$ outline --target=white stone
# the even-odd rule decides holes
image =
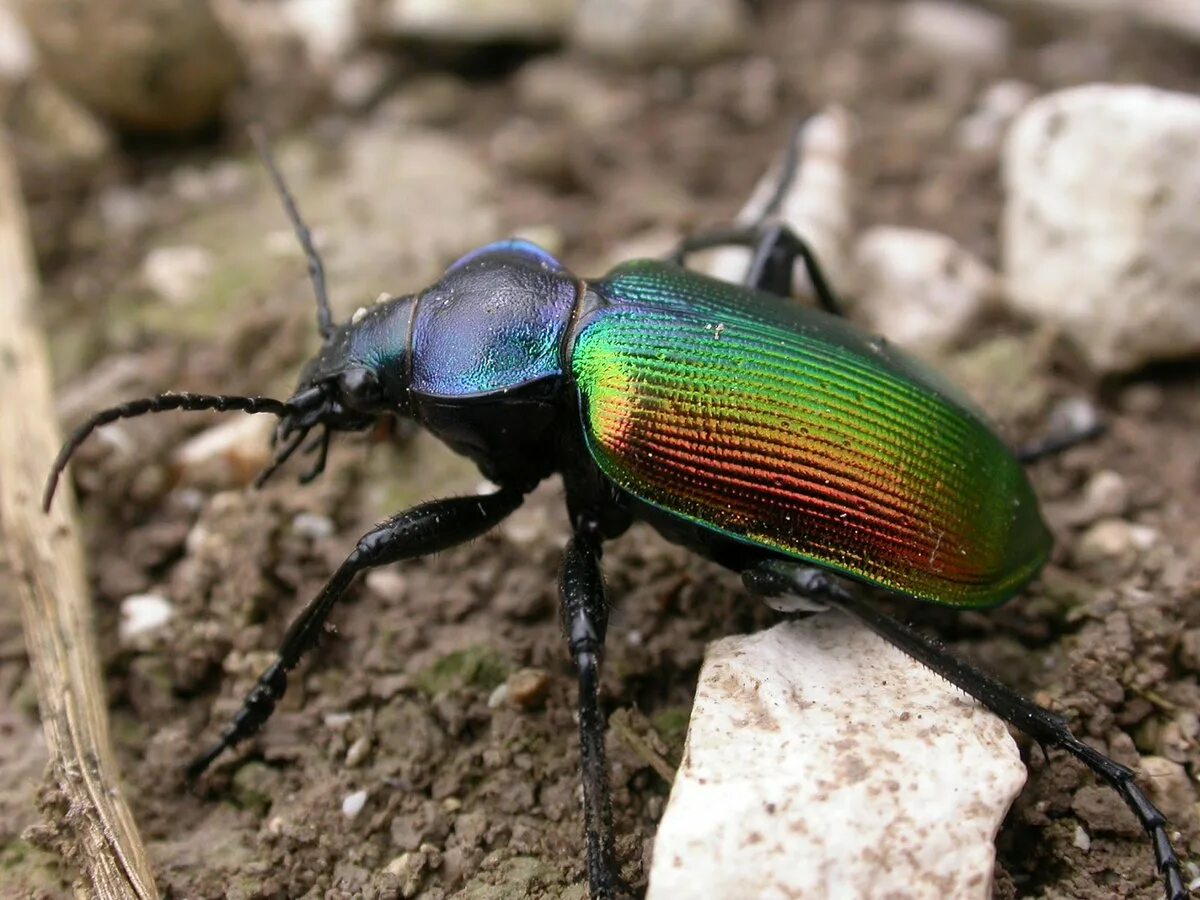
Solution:
[[[0,82],[18,82],[24,80],[33,70],[36,60],[36,54],[28,33],[13,9],[10,0],[0,0]]]
[[[1053,9],[1082,14],[1121,15],[1138,22],[1165,30],[1185,39],[1200,42],[1200,4],[1193,0],[1036,0],[1039,4]],[[1006,0],[1009,6],[1029,7],[1031,0]]]
[[[956,138],[960,146],[969,151],[992,152],[1000,146],[1009,126],[1017,114],[1035,98],[1037,92],[1033,86],[1026,82],[1014,79],[1004,79],[991,84],[981,95],[975,108],[959,124],[956,131]]]
[[[1094,368],[1106,372],[1134,370],[1148,362],[1200,354],[1200,190],[1200,97],[1140,86],[1091,85],[1050,94],[1027,107],[1014,123],[1004,153],[1004,178],[1007,195],[1004,217],[1004,268],[1008,295],[1016,309],[1035,318],[1057,324],[1075,342]]]
[[[166,624],[174,614],[173,606],[166,598],[156,594],[135,594],[127,597],[120,602],[120,619],[118,627],[118,636],[122,643],[129,643],[139,636],[155,630]]]
[[[276,421],[273,417],[265,415],[239,415],[201,432],[176,448],[172,456],[172,462],[184,484],[226,487],[247,485],[272,459],[269,437]]]
[[[383,5],[378,28],[389,35],[455,42],[479,42],[503,40],[526,41],[543,41],[561,37],[568,27],[574,5],[573,0],[388,0]]]
[[[368,796],[367,790],[360,790],[347,795],[343,800],[341,809],[344,816],[351,819],[355,818],[362,810],[365,806]]]
[[[858,286],[857,310],[870,329],[905,347],[937,350],[946,348],[967,335],[998,296],[998,277],[987,265],[947,235],[915,229],[879,226],[867,230],[860,238],[855,249],[856,282]]]
[[[578,0],[572,27],[572,41],[586,52],[616,62],[638,65],[700,64],[738,49],[744,45],[748,32],[746,9],[738,0]]]
[[[1000,67],[1008,55],[1011,42],[1011,29],[1007,21],[999,16],[975,7],[947,0],[910,0],[899,8],[897,22],[897,31],[900,37],[934,54],[955,62],[976,67]]]
[[[854,121],[844,109],[833,105],[807,120],[797,134],[799,161],[798,170],[775,218],[787,225],[811,247],[835,293],[848,293],[848,248],[852,227],[849,198],[850,185],[848,161],[854,134]],[[750,251],[740,248],[725,248],[714,253],[699,267],[715,277],[737,282],[743,280],[751,259]],[[750,198],[736,217],[739,225],[757,221],[778,186],[780,161],[776,161],[758,182]],[[798,261],[793,274],[793,291],[811,297],[812,289],[802,263]]]
[[[141,272],[143,282],[153,291],[169,303],[176,305],[184,305],[194,300],[213,271],[214,263],[211,253],[203,247],[192,245],[176,245],[155,248],[148,253],[143,262]]]
[[[737,900],[814,897],[990,898],[994,859],[993,837],[1026,776],[1015,744],[1002,723],[950,685],[856,623],[839,614],[829,613],[779,625],[756,635],[727,638],[710,645],[702,670],[682,763],[658,831],[647,900]]]

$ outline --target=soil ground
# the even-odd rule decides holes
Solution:
[[[247,490],[243,465],[195,473],[172,462],[172,448],[217,420],[165,415],[127,424],[116,438],[93,440],[75,464],[118,756],[165,897],[579,898],[584,897],[573,679],[556,615],[556,573],[567,528],[556,481],[495,534],[434,558],[382,571],[354,589],[263,734],[220,761],[194,791],[183,784],[180,762],[215,735],[267,661],[287,622],[369,525],[413,500],[474,487],[479,477],[427,438],[337,444],[324,479],[301,488],[285,472],[263,491]],[[990,82],[1014,77],[1045,90],[1093,80],[1134,81],[1189,90],[1200,88],[1200,54],[1173,39],[1103,20],[1014,19],[1014,47],[1003,69],[982,72],[896,41],[892,3],[760,3],[751,52],[690,74],[617,72],[566,55],[553,61],[584,84],[574,103],[534,102],[537,59],[516,53],[483,72],[448,64],[362,113],[327,113],[294,128],[284,162],[306,168],[293,187],[330,247],[331,281],[342,314],[377,293],[417,287],[459,250],[512,228],[539,227],[574,270],[592,273],[632,245],[730,219],[797,119],[836,100],[851,109],[861,126],[853,166],[858,224],[902,224],[943,230],[995,263],[1001,196],[996,151],[963,150],[954,131]],[[1112,427],[1105,438],[1032,470],[1058,543],[1053,563],[1028,594],[995,612],[964,614],[906,604],[902,613],[1066,716],[1080,735],[1123,761],[1163,755],[1199,773],[1197,670],[1200,666],[1200,380],[1195,366],[1170,367],[1115,381],[1090,377],[1063,337],[999,316],[945,361],[1014,442],[1040,434],[1055,401],[1090,397]],[[33,209],[47,287],[44,299],[67,420],[114,400],[170,388],[284,394],[312,345],[310,298],[294,252],[265,253],[261,234],[285,230],[236,124],[200,145],[130,148],[107,184],[124,185],[146,212],[146,224],[118,235],[106,228],[100,190],[66,199],[45,188]],[[707,640],[769,624],[776,615],[744,596],[733,577],[636,527],[605,554],[613,611],[604,681],[620,859],[629,882],[642,889],[655,830],[669,787],[653,763],[678,764],[694,684]],[[1148,845],[1118,802],[1076,764],[1025,745],[1031,778],[1000,834],[997,897],[1159,897]],[[12,604],[0,603],[0,883],[5,897],[67,897],[73,873],[57,866],[59,802],[47,784],[34,696]],[[421,138],[468,160],[402,221],[370,219],[354,179],[397,197],[422,178],[391,177],[386,151],[415,139],[392,119],[403,104],[422,109]],[[225,277],[220,297],[171,311],[137,285],[136,272],[149,247],[175,241],[210,247]],[[1092,553],[1086,487],[1099,472],[1115,472],[1129,493],[1124,517],[1146,528],[1147,547]],[[133,593],[158,593],[174,606],[170,623],[130,644],[117,639],[119,601]],[[1195,794],[1166,797],[1183,855],[1200,856]],[[545,693],[522,706],[487,701],[510,674],[529,667]],[[234,217],[260,237],[248,253],[228,239]],[[520,111],[528,140],[498,144]],[[367,791],[360,814],[343,816],[344,798]],[[223,195],[219,162],[233,159],[237,174]],[[463,209],[434,212],[441,190]],[[181,169],[202,187],[196,197],[180,186]],[[365,265],[375,286],[353,282]]]

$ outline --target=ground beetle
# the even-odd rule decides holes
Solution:
[[[305,481],[321,473],[332,432],[367,430],[383,416],[412,419],[476,463],[496,492],[430,502],[398,514],[367,533],[286,632],[276,661],[265,671],[218,742],[188,767],[195,778],[223,751],[259,730],[286,689],[287,674],[315,643],[330,612],[359,572],[369,568],[429,554],[479,536],[511,514],[540,480],[560,472],[573,531],[560,575],[561,616],[577,674],[588,876],[591,898],[612,898],[618,890],[598,683],[608,612],[600,566],[602,544],[642,519],[668,537],[739,573],[751,594],[806,596],[843,610],[953,683],[1042,745],[1066,749],[1115,789],[1143,824],[1171,900],[1187,896],[1164,818],[1133,780],[1133,772],[1073,737],[1063,719],[1030,701],[859,598],[853,580],[906,597],[972,609],[1001,603],[1031,581],[1047,559],[1051,541],[1021,463],[1068,445],[1070,440],[1014,455],[965,399],[916,360],[849,324],[806,242],[773,219],[797,166],[794,141],[772,200],[757,224],[688,238],[669,259],[627,262],[596,281],[575,277],[547,252],[523,240],[505,240],[477,249],[451,265],[436,284],[416,294],[386,299],[337,326],[332,321],[320,257],[274,162],[261,144],[267,168],[307,257],[324,345],[304,369],[291,399],[177,393],[138,400],[100,412],[72,433],[52,467],[44,499],[47,508],[68,458],[95,428],[118,419],[169,410],[236,410],[277,415],[276,454],[259,483],[304,445],[318,453]],[[692,252],[724,245],[751,247],[753,258],[742,286],[711,279],[682,266]],[[790,301],[793,266],[802,261],[822,311]]]

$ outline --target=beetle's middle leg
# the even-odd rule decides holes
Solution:
[[[579,723],[589,890],[590,900],[613,900],[621,886],[615,863],[611,800],[605,753],[605,722],[599,707],[599,677],[607,623],[608,611],[600,565],[601,548],[598,538],[580,530],[567,546],[559,583],[562,620],[571,656],[577,672],[579,692]]]
[[[265,670],[220,738],[211,748],[191,762],[187,770],[188,778],[196,778],[225,749],[251,736],[265,723],[286,691],[287,674],[316,643],[332,608],[341,598],[358,573],[367,569],[444,550],[481,535],[505,518],[521,504],[525,492],[507,487],[491,494],[439,500],[420,505],[393,517],[365,534],[318,594],[290,624],[274,663]]]
[[[1168,838],[1165,818],[1134,781],[1134,772],[1074,737],[1064,719],[1017,693],[993,677],[959,659],[933,641],[867,603],[828,572],[783,560],[768,560],[746,570],[741,575],[749,592],[762,596],[796,595],[813,598],[837,607],[980,702],[985,707],[1044,746],[1060,747],[1082,762],[1121,796],[1151,839],[1158,871],[1163,876],[1168,900],[1185,900],[1187,893],[1182,878],[1180,861]]]

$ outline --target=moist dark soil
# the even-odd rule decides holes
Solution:
[[[407,434],[337,442],[324,478],[300,488],[289,469],[255,492],[249,438],[208,468],[179,462],[173,449],[219,420],[183,415],[138,420],[86,445],[74,465],[119,763],[164,896],[195,898],[325,897],[534,898],[585,897],[573,675],[557,617],[556,574],[568,529],[558,481],[548,482],[496,533],[435,557],[379,571],[352,589],[319,649],[302,664],[270,725],[189,788],[181,763],[213,739],[267,663],[288,622],[371,524],[414,501],[474,488],[480,476],[431,439]],[[798,119],[837,101],[853,112],[860,130],[852,164],[857,225],[898,224],[944,231],[998,266],[998,149],[964,149],[955,131],[989,84],[1012,77],[1044,90],[1090,81],[1133,81],[1192,91],[1200,85],[1200,54],[1170,37],[1104,19],[1013,18],[1013,49],[1000,69],[946,60],[894,37],[894,3],[758,3],[751,52],[693,71],[616,71],[564,53],[412,77],[365,111],[326,110],[287,124],[293,155],[313,157],[294,188],[319,233],[334,246],[330,277],[340,316],[379,292],[415,288],[460,248],[515,228],[538,229],[575,271],[594,272],[633,246],[731,219]],[[1142,756],[1166,757],[1200,774],[1200,451],[1200,376],[1188,365],[1113,380],[1089,375],[1066,338],[1000,315],[939,364],[958,375],[1014,443],[1041,435],[1057,401],[1088,397],[1110,425],[1106,437],[1032,468],[1058,547],[1044,575],[1024,596],[993,612],[963,614],[908,603],[893,608],[1066,717],[1080,736],[1136,769]],[[44,303],[68,426],[99,405],[168,388],[285,395],[314,343],[311,302],[297,254],[256,250],[229,274],[219,302],[174,311],[136,285],[139,263],[152,246],[182,241],[211,248],[219,266],[235,252],[221,242],[229,208],[266,210],[259,234],[287,229],[258,174],[230,200],[212,185],[219,160],[256,171],[238,122],[201,145],[128,148],[103,183],[122,186],[146,207],[147,225],[115,235],[106,230],[101,191],[33,206],[46,284]],[[708,640],[769,625],[778,615],[747,597],[731,575],[636,526],[604,556],[612,610],[603,683],[620,862],[628,882],[643,891],[657,822],[670,788],[662,773],[678,765],[696,678]],[[1161,897],[1148,844],[1116,797],[1073,761],[1022,742],[1031,777],[998,838],[997,897]],[[66,897],[75,872],[59,867],[61,806],[43,772],[45,757],[14,604],[0,604],[0,880],[4,897]],[[411,211],[403,234],[357,218],[343,166],[362,135],[384,131],[402,152],[408,132],[386,124],[404,102],[423,110],[421,128],[474,162],[487,183],[473,197],[492,212],[486,223],[420,225],[436,203]],[[174,612],[166,625],[126,642],[117,637],[121,601],[147,592],[166,599]],[[1196,792],[1149,785],[1177,828],[1179,851],[1200,857]],[[530,73],[550,61],[588,86],[576,104],[533,103]],[[1095,520],[1107,514],[1141,526],[1137,545],[1096,550]],[[1122,508],[1096,511],[1085,499],[1099,472],[1125,486]],[[356,248],[369,251],[377,282],[350,296]],[[181,200],[179,171],[199,172],[209,193]],[[374,170],[378,190],[392,190],[386,165]],[[467,191],[450,173],[445,191]],[[996,374],[1019,366],[1019,383]]]

